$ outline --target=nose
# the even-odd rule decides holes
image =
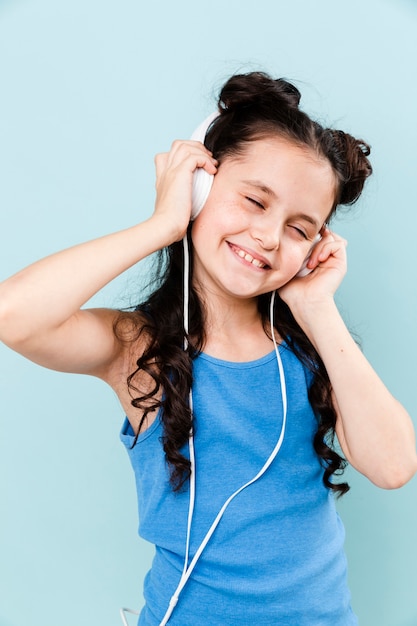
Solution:
[[[256,241],[260,244],[263,249],[270,251],[278,250],[280,244],[281,232],[281,226],[275,222],[276,223],[272,223],[268,220],[265,220],[265,222],[253,229],[253,236]]]

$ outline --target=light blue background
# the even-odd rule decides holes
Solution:
[[[339,221],[338,230],[349,239],[350,270],[338,297],[348,325],[361,337],[365,352],[392,391],[416,417],[415,353],[417,348],[416,219],[417,4],[409,0],[317,0],[212,0],[209,4],[187,0],[148,2],[129,0],[0,0],[0,280],[39,257],[71,244],[131,225],[151,213],[154,193],[153,155],[168,148],[174,137],[186,137],[214,105],[214,94],[227,76],[235,71],[261,69],[296,80],[303,93],[304,108],[321,119],[367,139],[372,145],[375,174],[358,208]],[[119,605],[140,606],[142,580],[151,559],[151,550],[136,538],[137,519],[133,477],[117,435],[123,415],[112,392],[96,380],[41,370],[0,345],[0,626],[117,626]],[[339,506],[345,522],[353,604],[363,626],[417,626],[417,480],[396,492],[383,492],[350,470],[351,492]],[[96,297],[95,304],[123,307],[134,296],[142,270],[136,268]]]

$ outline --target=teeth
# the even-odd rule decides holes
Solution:
[[[244,259],[248,262],[254,265],[259,268],[262,268],[266,265],[259,260],[255,259],[249,254],[240,249],[237,252],[238,256]]]

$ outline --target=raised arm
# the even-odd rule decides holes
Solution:
[[[312,256],[309,267],[317,267],[314,273],[303,279],[298,279],[281,290],[280,294],[290,307],[296,319],[320,355],[328,372],[333,390],[335,404],[338,414],[336,432],[342,449],[348,461],[359,471],[381,488],[398,488],[410,479],[417,470],[417,461],[413,423],[404,407],[393,397],[371,366],[349,333],[334,302],[333,295],[345,271],[345,241],[333,233],[328,232]]]
[[[108,310],[80,309],[92,296],[113,279],[148,255],[180,239],[186,231],[191,210],[191,184],[193,171],[198,167],[205,167],[211,174],[216,171],[213,159],[202,145],[195,142],[175,142],[170,152],[156,157],[157,197],[154,214],[145,222],[122,231],[64,250],[39,261],[0,284],[0,340],[33,361],[52,369],[103,376],[103,372],[119,357],[122,348],[112,332],[116,312]]]
[[[128,268],[164,244],[157,218],[152,218],[138,226],[59,252],[37,262],[0,284],[0,339],[10,347],[32,360],[48,368],[81,373],[93,373],[116,355],[118,349],[112,329],[114,315],[113,311],[95,310],[81,310],[80,307],[105,285]]]

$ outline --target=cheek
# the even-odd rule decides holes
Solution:
[[[209,200],[206,204],[203,209],[194,222],[192,233],[206,233],[206,237],[210,233],[220,236],[245,228],[245,219],[240,206],[235,202],[221,201],[217,202]]]
[[[301,268],[305,260],[309,255],[309,249],[304,250],[299,246],[293,246],[284,253],[284,260],[287,271],[288,269],[288,274],[292,277],[296,275]]]
[[[192,244],[196,250],[210,248],[210,246],[214,241],[216,236],[215,221],[214,216],[212,216],[210,211],[205,206],[201,212],[192,224],[191,235]]]

